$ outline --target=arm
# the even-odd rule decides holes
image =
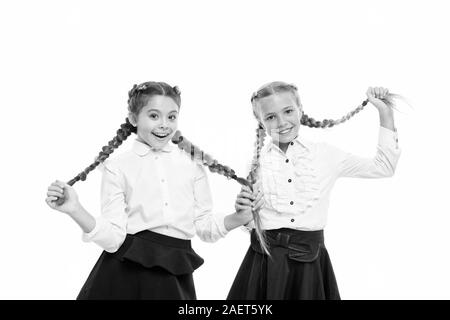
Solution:
[[[397,132],[395,128],[392,108],[387,106],[383,100],[388,94],[387,89],[381,88],[368,88],[367,95],[370,102],[378,109],[380,122],[380,127],[377,151],[374,158],[363,158],[337,150],[340,154],[337,158],[341,159],[339,163],[339,175],[347,177],[359,177],[368,178],[391,177],[395,172],[396,166],[401,153],[398,144]]]
[[[59,211],[65,213],[75,221],[84,232],[90,232],[94,229],[96,224],[95,219],[88,211],[86,211],[79,201],[78,196],[74,188],[66,183],[58,180],[57,180],[48,187],[47,196],[46,202],[51,208]],[[58,199],[62,199],[65,201],[59,204]]]
[[[204,168],[197,164],[196,169],[196,176],[194,184],[195,210],[195,220],[194,222],[197,234],[203,241],[210,242],[214,242],[223,237],[230,231],[249,222],[252,218],[251,208],[245,208],[249,210],[243,210],[244,206],[240,207],[236,206],[237,212],[228,215],[223,218],[216,217],[212,213],[212,198],[206,174]],[[263,194],[257,199],[261,200]],[[243,202],[248,203],[244,199]],[[261,206],[261,202],[257,205]]]
[[[118,170],[104,166],[101,193],[101,199],[102,215],[95,219],[80,203],[77,195],[73,187],[61,181],[57,181],[50,185],[48,189],[46,203],[53,209],[66,213],[79,225],[83,232],[83,239],[85,242],[92,241],[96,243],[105,250],[109,252],[116,252],[126,238],[126,232],[127,218],[123,182],[120,174]],[[58,198],[65,199],[61,205],[56,202]]]
[[[101,207],[102,215],[95,219],[95,227],[89,232],[83,232],[83,241],[88,242],[92,241],[108,252],[114,252],[118,250],[126,238],[126,231],[128,215],[126,211],[127,207],[125,200],[125,185],[122,173],[110,163],[105,163],[102,180],[101,191]]]
[[[333,154],[329,156],[338,160],[338,176],[343,177],[375,178],[390,177],[394,175],[395,171],[401,152],[397,144],[397,133],[380,126],[378,144],[375,156],[372,158],[366,158],[347,153],[336,148],[333,149]]]

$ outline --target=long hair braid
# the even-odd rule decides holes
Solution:
[[[339,119],[335,120],[329,119],[325,119],[321,121],[318,121],[313,118],[303,114],[300,121],[301,124],[312,128],[325,128],[329,127],[330,128],[334,126],[345,122],[354,116],[358,113],[365,108],[369,101],[370,100],[366,99],[356,108],[345,115]],[[389,93],[388,95],[381,100],[389,107],[395,109],[395,104],[393,100],[394,98],[401,99],[405,99],[401,96],[393,93]]]
[[[254,155],[252,162],[250,171],[248,175],[247,179],[251,184],[251,189],[253,189],[253,185],[257,182],[258,178],[258,173],[260,166],[260,154],[261,150],[264,145],[264,141],[266,134],[264,127],[259,122],[256,132],[256,137]],[[269,253],[267,242],[264,231],[262,228],[261,217],[260,219],[259,209],[255,211],[252,211],[255,228],[256,235],[260,244],[261,249],[268,255],[270,256],[270,251]]]
[[[358,107],[345,115],[341,118],[336,120],[329,119],[325,119],[321,121],[318,121],[311,117],[310,117],[305,114],[302,115],[300,122],[303,125],[313,128],[321,128],[332,127],[336,125],[340,124],[348,120],[362,110],[363,110],[369,101],[370,100],[366,99]]]
[[[114,151],[117,148],[132,134],[130,133],[136,133],[136,128],[131,124],[127,118],[125,121],[116,132],[116,136],[111,140],[109,141],[107,145],[103,146],[101,150],[93,163],[88,166],[71,180],[66,183],[72,187],[76,182],[81,181],[85,181],[88,174],[95,169],[98,165],[106,160]],[[59,198],[55,203],[59,205],[64,203],[64,198]]]
[[[235,180],[242,185],[246,185],[250,187],[249,181],[241,177],[237,176],[234,170],[227,166],[221,164],[216,160],[195,145],[183,136],[179,130],[177,130],[172,138],[172,142],[178,146],[178,148],[184,151],[190,155],[192,160],[200,163],[208,167],[211,172],[216,173],[223,175],[229,179]]]
[[[86,180],[87,174],[96,168],[99,164],[103,162],[113,153],[115,149],[119,147],[131,134],[136,132],[136,127],[132,126],[127,117],[125,124],[124,122],[116,132],[116,136],[111,140],[109,141],[107,145],[103,146],[97,157],[95,161],[67,183],[67,184],[72,185],[81,180],[82,181]]]

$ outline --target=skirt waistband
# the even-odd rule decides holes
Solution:
[[[287,255],[289,259],[299,262],[311,262],[316,260],[320,253],[321,248],[325,248],[323,230],[313,231],[305,231],[283,228],[281,229],[269,230],[265,230],[266,240],[271,254],[281,254],[282,252]],[[251,239],[251,248],[255,251],[264,255],[266,254],[262,249],[257,237],[255,230],[252,230]]]
[[[172,247],[184,249],[191,249],[191,240],[188,240],[176,238],[165,235],[151,231],[147,230],[145,230],[137,233],[133,235],[129,235],[129,236],[139,238],[144,240],[153,242]]]
[[[311,231],[307,231],[284,228],[280,229],[265,230],[265,234],[268,242],[271,246],[277,246],[288,247],[292,243],[312,242],[324,245],[324,235],[323,230]]]
[[[149,268],[159,267],[164,269],[174,275],[190,274],[201,265],[204,261],[191,247],[191,241],[175,238],[146,230],[132,235],[128,233],[125,240],[117,252],[112,253],[113,257],[121,261],[130,261],[138,264],[145,268]]]

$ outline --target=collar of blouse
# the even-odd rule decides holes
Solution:
[[[160,150],[156,151],[151,148],[150,146],[145,143],[142,142],[137,139],[136,138],[133,144],[132,149],[137,155],[141,156],[145,156],[151,152],[153,153],[160,152],[168,152],[166,153],[172,152],[174,148],[174,144],[170,141]]]
[[[297,137],[297,138],[290,142],[290,146],[296,146],[300,148],[300,150],[305,151],[309,151],[311,150],[311,146],[310,142],[306,141],[306,140],[299,137]],[[268,137],[267,151],[269,152],[273,150],[275,150],[281,153],[283,153],[277,144],[274,143],[272,138]]]

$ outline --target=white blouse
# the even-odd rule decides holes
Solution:
[[[398,146],[397,132],[380,126],[377,152],[373,158],[367,158],[359,157],[343,151],[326,143],[314,143],[298,138],[290,144],[285,154],[270,139],[261,151],[259,172],[261,185],[265,200],[265,205],[261,208],[260,213],[263,229],[289,228],[303,230],[321,230],[326,226],[330,194],[332,188],[339,177],[377,178],[393,176],[401,151]],[[253,221],[248,227],[254,227]]]
[[[134,234],[144,230],[148,230],[169,236],[182,239],[190,239],[196,234],[204,241],[213,242],[226,235],[227,231],[224,224],[224,217],[216,218],[212,213],[212,198],[204,167],[192,161],[189,155],[170,142],[160,151],[154,151],[148,145],[136,140],[131,150],[120,155],[116,159],[104,161],[101,191],[101,216],[96,218],[96,226],[91,232],[82,234],[84,242],[93,241],[108,252],[116,252],[125,239],[126,234]]]

